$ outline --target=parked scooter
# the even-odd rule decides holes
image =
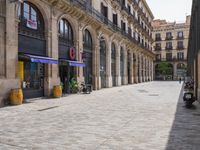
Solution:
[[[86,94],[90,94],[92,91],[92,85],[86,84],[83,82],[80,84],[79,93],[83,92],[82,93]]]
[[[189,82],[185,82],[184,88],[184,92],[183,101],[185,102],[185,106],[188,108],[190,108],[192,105],[194,101],[195,103],[194,91],[193,93],[194,89],[194,85],[193,81],[187,81]]]
[[[185,106],[188,108],[190,108],[192,105],[194,101],[195,103],[195,99],[192,91],[184,91],[183,101],[185,102]]]

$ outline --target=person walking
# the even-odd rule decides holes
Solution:
[[[179,83],[181,84],[181,76],[179,79]]]

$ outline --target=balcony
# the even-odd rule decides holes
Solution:
[[[167,40],[172,40],[173,38],[173,36],[168,36],[164,39]]]
[[[184,36],[177,36],[177,40],[183,40],[184,38]]]
[[[124,5],[122,5],[121,9],[122,7],[122,11],[123,9],[127,14],[131,14],[128,8]]]
[[[162,40],[161,37],[157,37],[156,36],[155,41],[161,41]]]
[[[167,59],[166,57],[166,61],[173,61],[172,57],[168,57]]]
[[[184,46],[177,46],[177,50],[183,50],[184,48]]]
[[[96,20],[101,22],[107,25],[110,29],[122,34],[124,36],[134,43],[141,47],[146,49],[147,50],[151,50],[146,48],[140,44],[138,44],[137,40],[130,35],[125,31],[121,29],[121,28],[116,25],[102,14],[94,8],[92,6],[88,6],[86,2],[82,0],[70,0],[72,4],[77,6],[78,7],[82,10],[83,10],[89,15],[95,18]],[[134,20],[137,20],[135,19],[137,18],[133,17]]]
[[[181,59],[177,59],[175,56],[174,58],[168,57],[170,58],[166,58],[158,59],[157,57],[155,61],[158,62],[166,61],[170,62],[183,61],[187,61],[187,59],[185,58]]]
[[[155,51],[161,51],[162,50],[160,46],[156,46],[154,47]]]
[[[173,47],[171,46],[167,47],[165,47],[165,50],[173,50]]]

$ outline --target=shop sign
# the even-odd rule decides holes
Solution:
[[[36,31],[37,27],[37,22],[33,20],[27,20],[27,27],[32,28],[30,29],[35,29]]]
[[[70,60],[74,60],[76,57],[76,55],[75,48],[71,47],[69,52],[70,58]]]

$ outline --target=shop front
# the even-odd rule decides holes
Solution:
[[[25,1],[19,5],[18,13],[19,21],[20,19],[18,26],[18,76],[21,82],[21,87],[23,90],[24,97],[25,99],[29,98],[33,98],[40,97],[44,96],[45,80],[47,79],[46,72],[47,64],[58,64],[58,61],[52,58],[48,57],[47,58],[46,43],[45,34],[44,21],[43,17],[38,8],[33,4],[27,1]]]
[[[21,82],[21,86],[23,90],[24,97],[25,99],[32,98],[43,97],[44,95],[44,83],[46,78],[45,77],[45,65],[48,64],[58,64],[58,61],[49,57],[39,56],[35,55],[25,54],[20,53],[18,58],[18,76]]]
[[[77,67],[82,67],[86,66],[82,63],[77,61],[77,51],[75,48],[74,43],[74,39],[72,27],[70,23],[66,19],[62,18],[59,22],[59,74],[61,82],[63,89],[63,93],[71,93],[70,84],[73,78],[75,81],[77,78]]]
[[[88,84],[93,85],[93,59],[92,55],[93,57],[93,53],[92,46],[93,48],[92,38],[90,33],[87,29],[84,31],[83,42],[83,48],[82,59],[85,65],[84,69],[83,67],[83,72],[85,84]]]

